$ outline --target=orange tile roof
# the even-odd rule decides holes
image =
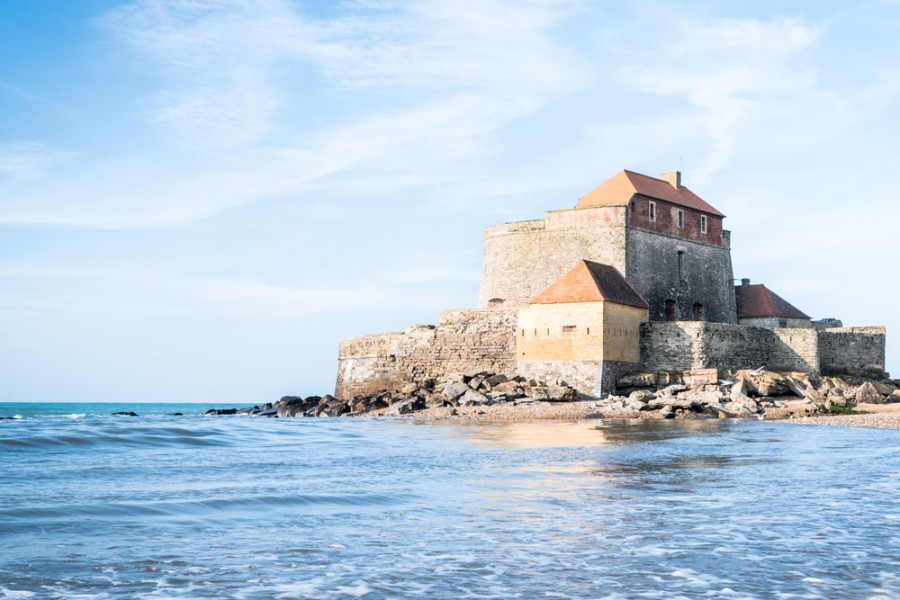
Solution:
[[[737,317],[742,318],[754,318],[775,317],[799,319],[810,319],[810,317],[767,288],[762,284],[748,285],[739,285],[735,287],[737,307]]]
[[[634,306],[640,308],[650,308],[641,296],[614,267],[586,260],[582,260],[573,268],[540,294],[531,300],[529,304],[547,304],[602,301]]]
[[[724,217],[726,216],[685,187],[676,188],[666,181],[627,170],[623,170],[579,199],[576,208],[581,208],[614,204],[627,204],[634,195],[641,195],[697,210],[715,216]]]

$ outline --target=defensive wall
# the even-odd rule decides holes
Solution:
[[[428,379],[438,379],[451,373],[475,371],[510,374],[516,372],[515,339],[518,310],[450,310],[442,313],[437,326],[410,326],[404,332],[379,334],[339,341],[338,371],[334,397],[344,400],[384,390],[397,391],[407,384],[423,385]]]
[[[792,328],[771,329],[720,323],[696,322],[651,322],[642,325],[640,347],[642,372],[679,371],[713,368],[726,370],[751,369],[765,366],[768,370],[805,372],[814,375],[826,374],[879,375],[884,373],[885,345],[885,330],[881,327],[833,328],[824,330]]]
[[[564,380],[582,393],[595,396],[612,391],[613,381],[630,372],[680,372],[712,368],[724,370],[754,369],[765,366],[768,370],[804,372],[814,376],[838,374],[880,376],[885,372],[885,329],[881,327],[830,328],[825,330],[791,328],[773,329],[710,322],[651,322],[640,325],[640,363],[605,360],[552,360],[551,356],[525,363],[516,359],[516,337],[523,333],[517,326],[518,311],[507,309],[444,311],[437,326],[410,326],[405,332],[374,335],[340,341],[335,396],[341,400],[385,390],[397,391],[409,383],[419,385],[455,373],[477,371],[520,375],[544,381]]]

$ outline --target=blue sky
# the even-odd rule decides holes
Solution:
[[[333,390],[338,339],[435,322],[442,309],[473,307],[477,298],[482,229],[500,222],[541,217],[543,209],[570,208],[580,196],[624,167],[651,175],[680,168],[686,185],[728,215],[736,276],[762,282],[815,318],[835,316],[849,325],[883,324],[889,328],[888,369],[900,376],[898,284],[900,204],[900,2],[760,2],[418,1],[307,2],[284,0],[6,0],[0,4],[0,392],[0,401],[54,400],[260,402]]]

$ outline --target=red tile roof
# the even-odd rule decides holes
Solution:
[[[581,208],[614,204],[627,204],[634,195],[640,195],[668,202],[719,217],[726,216],[685,187],[676,188],[666,181],[626,170],[623,170],[579,199],[576,208]]]
[[[646,309],[650,307],[641,296],[614,267],[586,260],[582,260],[572,269],[540,294],[531,300],[529,304],[547,304],[603,301],[627,305]]]
[[[763,284],[751,285],[736,285],[737,317],[742,318],[755,318],[774,317],[798,319],[810,319],[810,317],[767,288]]]

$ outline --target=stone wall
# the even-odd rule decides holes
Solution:
[[[783,318],[775,317],[755,317],[751,318],[739,318],[739,324],[751,327],[780,328],[808,328],[813,327],[810,319]]]
[[[478,307],[489,307],[491,299],[502,299],[506,308],[524,306],[529,300],[543,291],[582,260],[586,259],[616,267],[621,273],[625,274],[625,205],[553,211],[548,211],[543,220],[511,223],[488,228],[484,235],[484,254]]]
[[[736,323],[736,309],[729,232],[723,232],[723,245],[719,247],[634,229],[627,229],[627,265],[623,275],[650,305],[650,321],[662,321],[666,319],[666,299],[675,300],[675,320],[694,320],[693,308],[695,303],[702,306],[701,320],[726,323]]]
[[[884,372],[885,364],[885,353],[886,331],[884,327],[849,327],[847,328],[830,328],[819,332],[819,349],[822,373],[827,375],[844,374],[881,376]]]
[[[389,333],[342,340],[339,344],[338,371],[334,395],[339,399],[348,399],[384,390],[395,391],[409,383],[420,385],[430,379],[438,379],[453,372],[484,371],[509,374],[516,372],[515,339],[517,310],[476,310],[450,311],[442,313],[437,326],[411,326],[402,333]]]
[[[811,329],[768,329],[720,323],[690,322],[650,322],[641,327],[641,371],[651,372],[664,371],[682,371],[709,368],[728,369],[732,370],[765,367],[772,370],[795,371],[818,374],[820,370],[818,331]]]

